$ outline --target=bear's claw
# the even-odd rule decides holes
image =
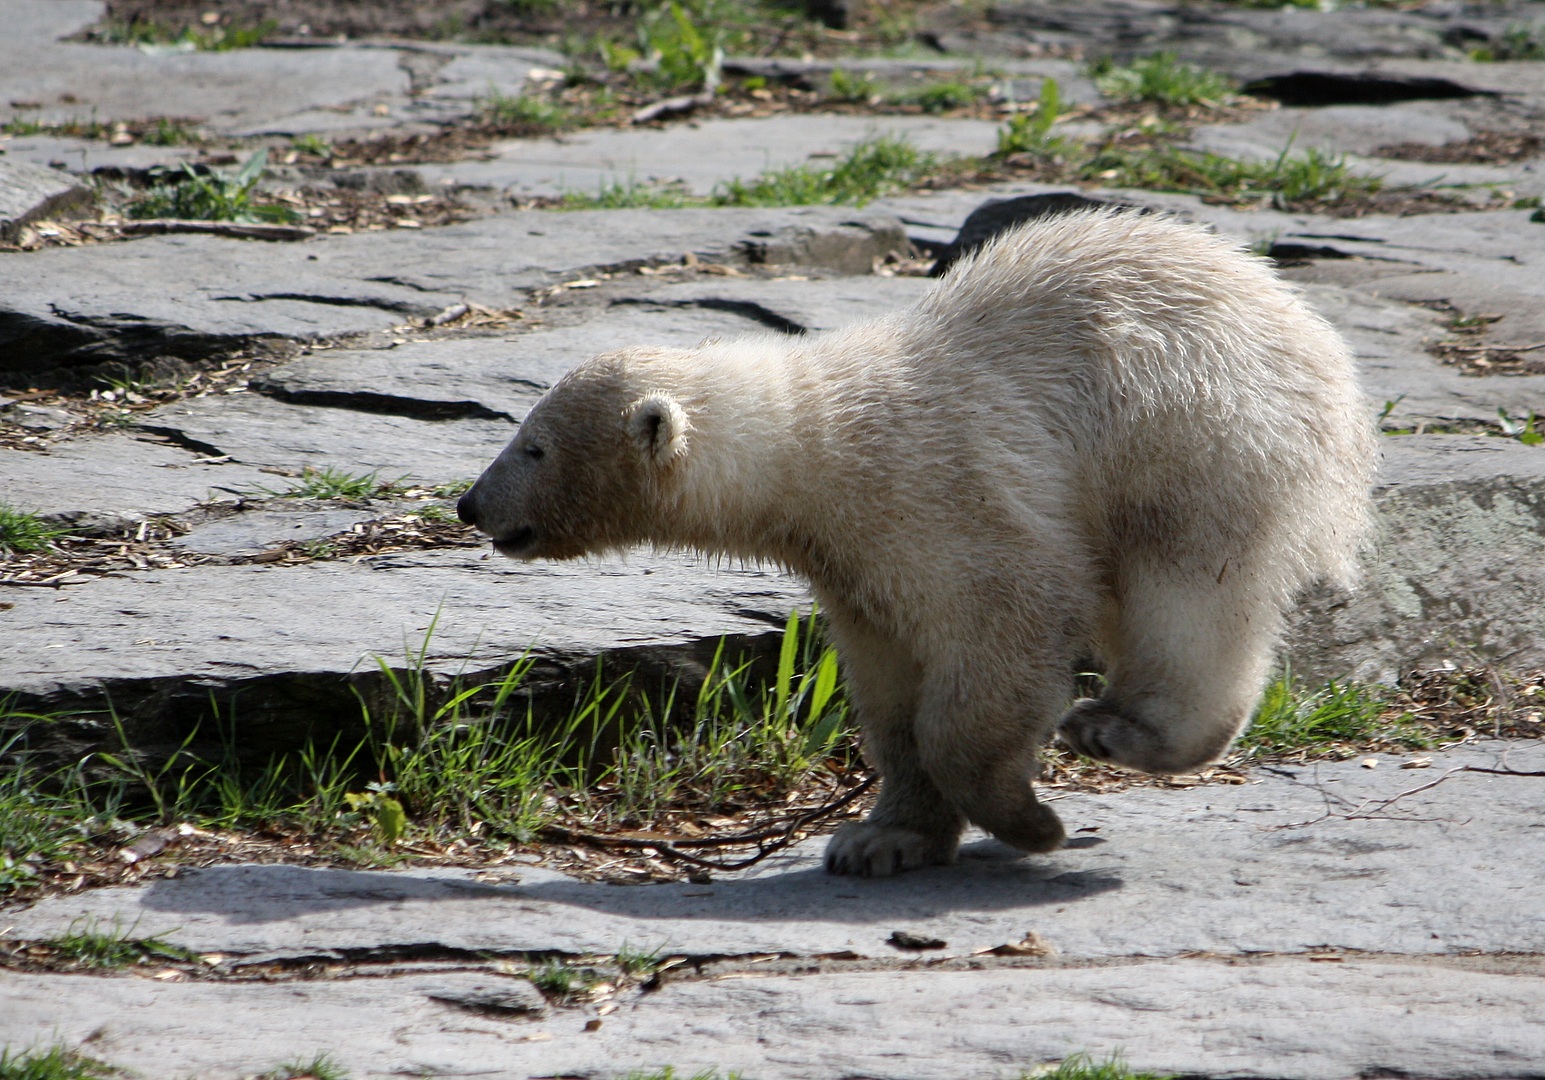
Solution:
[[[959,839],[953,834],[933,834],[905,828],[861,822],[847,825],[833,836],[826,849],[825,867],[829,873],[871,877],[886,877],[907,870],[929,865],[946,865],[954,862]]]

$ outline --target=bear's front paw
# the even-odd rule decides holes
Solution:
[[[927,833],[900,827],[861,822],[846,825],[833,836],[826,849],[825,866],[828,872],[866,877],[883,877],[923,866],[954,863],[959,838],[954,834]]]

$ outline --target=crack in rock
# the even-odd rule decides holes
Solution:
[[[175,427],[139,424],[135,426],[139,432],[156,436],[174,445],[206,458],[229,458],[225,451],[215,445],[198,439]]]
[[[294,389],[269,379],[256,379],[249,383],[249,388],[272,399],[295,405],[324,407],[434,421],[471,420],[497,420],[514,424],[518,421],[510,413],[490,408],[477,401],[468,400],[452,401],[423,399],[363,390]],[[528,385],[540,392],[547,388],[519,380],[522,385]]]
[[[369,276],[362,280],[374,283],[388,284],[421,292],[428,293],[437,291],[403,277],[395,275]]]
[[[429,307],[403,300],[391,300],[380,297],[360,297],[332,296],[304,293],[277,292],[242,295],[227,295],[210,297],[215,301],[258,303],[269,301],[294,301],[329,306],[374,308],[392,313],[413,316],[425,316],[435,314],[441,309],[438,305]]]
[[[202,359],[241,342],[237,337],[204,333],[185,326],[126,313],[88,316],[48,305],[54,320],[26,312],[0,310],[0,371],[31,371],[114,360],[129,361],[171,354],[186,359]],[[247,341],[259,335],[247,335]]]
[[[1271,76],[1246,83],[1241,89],[1243,93],[1274,100],[1289,106],[1380,105],[1419,100],[1447,100],[1480,96],[1497,97],[1497,92],[1472,88],[1442,77],[1409,77],[1365,73],[1351,74],[1305,71],[1298,71],[1283,75]]]
[[[734,314],[782,333],[790,335],[800,335],[808,332],[810,328],[754,301],[709,297],[684,300],[672,300],[621,298],[612,301],[612,306],[629,306],[660,309],[682,309],[695,308],[720,311]]]

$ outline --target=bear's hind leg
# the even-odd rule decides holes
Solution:
[[[1221,756],[1248,720],[1264,684],[1281,621],[1278,604],[1259,595],[1245,582],[1221,583],[1208,576],[1198,581],[1172,577],[1160,571],[1148,576],[1130,575],[1108,646],[1107,684],[1100,697],[1078,701],[1060,722],[1058,734],[1062,741],[1079,754],[1152,773],[1169,774],[1191,771]]]
[[[964,820],[940,792],[921,763],[913,728],[921,675],[906,649],[828,599],[824,601],[829,625],[841,653],[845,677],[862,735],[865,757],[880,775],[881,787],[877,803],[865,821],[845,825],[830,839],[825,856],[825,867],[830,873],[880,877],[923,866],[953,863]]]

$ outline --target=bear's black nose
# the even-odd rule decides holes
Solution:
[[[457,515],[463,523],[475,526],[477,522],[477,510],[473,492],[469,490],[457,502]]]

